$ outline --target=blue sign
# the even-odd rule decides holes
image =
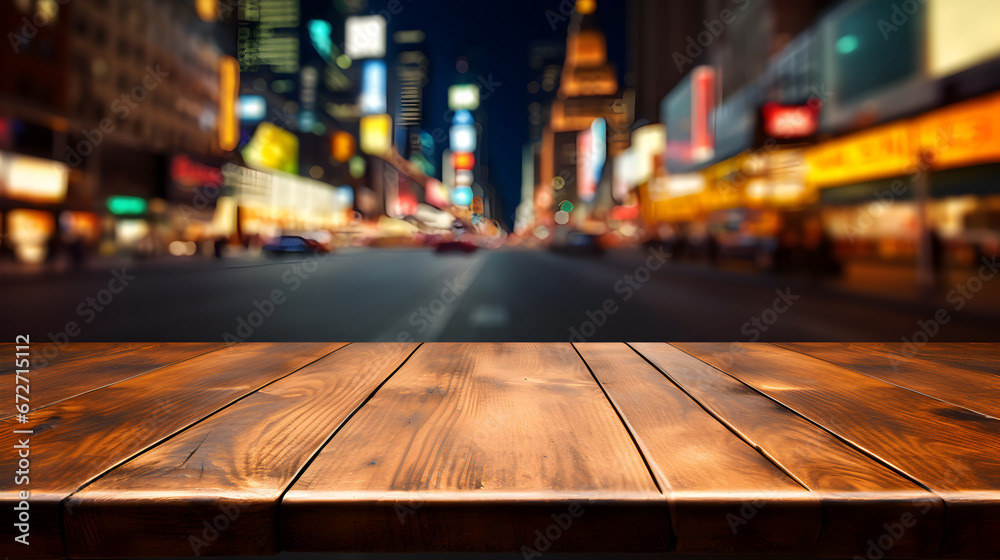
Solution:
[[[364,62],[362,73],[362,83],[360,101],[362,115],[382,114],[387,112],[386,87],[386,63],[381,60],[369,60]]]
[[[456,187],[452,193],[452,203],[459,206],[467,206],[471,205],[473,198],[473,192],[471,187],[464,186],[462,187]]]

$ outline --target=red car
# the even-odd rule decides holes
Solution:
[[[442,241],[435,244],[435,253],[456,252],[472,253],[477,250],[478,247],[473,243],[466,241],[454,240],[456,241]]]

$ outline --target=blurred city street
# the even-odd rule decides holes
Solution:
[[[661,251],[635,248],[592,258],[537,251],[513,250],[439,255],[426,250],[352,250],[318,257],[274,259],[247,256],[222,260],[159,261],[145,264],[107,263],[115,267],[56,275],[28,275],[4,278],[2,285],[8,320],[3,322],[3,338],[30,331],[43,344],[71,341],[392,341],[567,341],[662,340],[685,341],[898,341],[923,331],[934,341],[995,341],[1000,311],[1000,285],[985,284],[956,311],[957,292],[923,299],[907,292],[907,279],[891,269],[869,266],[847,272],[842,280],[818,283],[802,278],[753,274],[735,267],[713,268],[694,262],[659,262]],[[128,284],[112,295],[108,283],[119,277]],[[947,322],[934,320],[941,309],[948,313]],[[964,281],[958,273],[950,284]],[[80,330],[65,327],[72,320]]]
[[[0,280],[5,336],[26,333],[58,345],[73,341],[330,341],[446,340],[893,341],[996,340],[1000,319],[1000,120],[1000,1],[988,0],[510,0],[502,3],[459,0],[73,0],[19,0],[0,4],[8,46],[0,53]]]

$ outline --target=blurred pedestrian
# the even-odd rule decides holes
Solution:
[[[214,243],[213,247],[214,251],[214,257],[217,259],[223,259],[223,252],[227,244],[227,238],[223,235],[219,235],[214,239]]]
[[[46,242],[46,250],[45,261],[46,267],[52,270],[58,270],[59,266],[59,258],[62,247],[62,241],[60,237],[60,233],[56,231],[49,236]]]
[[[85,262],[87,246],[86,245],[86,241],[82,235],[75,235],[68,245],[68,252],[70,256],[73,269],[78,271],[83,269]]]
[[[718,263],[719,249],[719,241],[717,235],[710,230],[707,237],[707,254],[709,262],[714,265]]]
[[[944,243],[937,229],[932,227],[928,230],[931,267],[933,275],[932,281],[934,289],[946,284],[944,283],[944,254],[945,248]]]
[[[816,277],[836,276],[840,274],[840,266],[836,259],[834,243],[823,227],[820,218],[813,218],[806,221],[804,225],[803,246],[806,251],[806,263],[808,275]]]

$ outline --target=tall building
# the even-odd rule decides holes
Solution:
[[[529,140],[522,148],[522,179],[521,200],[516,211],[514,231],[522,231],[535,222],[534,194],[536,186],[540,181],[540,165],[541,143],[545,129],[551,118],[552,103],[556,98],[563,64],[566,55],[564,42],[555,40],[531,43],[528,53],[528,63],[533,75],[527,86],[531,99],[527,107],[529,131]]]
[[[606,158],[610,159],[625,149],[629,122],[625,93],[620,89],[615,66],[608,62],[605,36],[598,23],[596,2],[578,2],[577,7],[585,6],[584,13],[575,10],[570,23],[566,47],[566,57],[561,71],[556,97],[552,103],[550,119],[542,134],[539,162],[539,181],[534,198],[536,220],[546,224],[550,221],[556,208],[566,200],[579,211],[574,215],[586,215],[603,196],[593,191],[602,183],[599,179],[578,177],[578,158],[582,155],[580,133],[589,133],[596,120],[604,119],[606,131],[601,133]]]
[[[405,30],[394,33],[393,40],[399,50],[396,60],[395,75],[398,85],[393,91],[398,93],[398,102],[395,112],[395,123],[401,130],[397,137],[402,141],[397,141],[398,150],[403,157],[420,163],[425,173],[432,175],[438,174],[432,162],[424,157],[420,134],[420,128],[424,121],[424,91],[429,79],[429,61],[424,43],[424,33],[418,30]]]

